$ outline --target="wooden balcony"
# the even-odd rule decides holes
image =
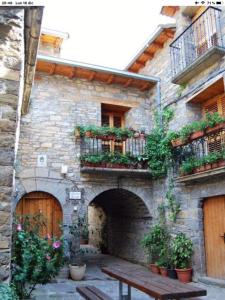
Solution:
[[[192,24],[187,27],[185,31],[180,34],[170,45],[170,52],[172,75],[172,82],[176,84],[183,84],[187,82],[197,74],[212,65],[222,57],[225,53],[221,30],[221,24],[220,20],[221,10],[213,7],[208,7]]]

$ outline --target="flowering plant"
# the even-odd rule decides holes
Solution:
[[[64,263],[63,238],[57,239],[49,235],[45,238],[40,236],[41,229],[45,226],[41,215],[40,215],[28,216],[23,216],[23,223],[16,223],[14,227],[13,238],[12,279],[18,295],[21,299],[29,299],[32,293],[35,288],[36,284],[47,284],[51,279],[57,275]]]

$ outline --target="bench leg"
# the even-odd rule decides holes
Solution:
[[[119,300],[131,300],[131,288],[128,284],[127,287],[127,294],[125,295],[123,295],[123,284],[120,280],[119,283]]]

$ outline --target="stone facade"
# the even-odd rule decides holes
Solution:
[[[78,79],[70,79],[60,76],[37,73],[33,89],[29,112],[21,119],[21,131],[18,155],[16,162],[16,175],[17,181],[14,208],[24,194],[34,191],[42,191],[50,193],[58,199],[62,205],[65,223],[70,223],[75,213],[74,206],[78,206],[78,212],[83,212],[91,204],[90,219],[90,224],[95,229],[107,220],[108,251],[113,254],[130,260],[143,262],[145,258],[139,244],[140,239],[153,223],[157,221],[157,207],[165,198],[169,178],[158,180],[136,177],[99,174],[83,174],[80,170],[80,143],[75,139],[73,131],[76,125],[101,124],[101,103],[128,106],[132,108],[126,113],[125,119],[126,127],[131,126],[136,129],[145,128],[148,133],[152,129],[153,110],[155,109],[156,89],[152,89],[148,92],[143,92],[127,87],[122,87]],[[183,125],[201,118],[201,107],[187,104],[186,100],[218,74],[223,74],[224,70],[225,59],[223,58],[191,79],[180,95],[180,86],[171,83],[171,73],[169,49],[170,40],[154,56],[139,73],[160,77],[161,81],[161,96],[162,108],[171,105],[175,110],[175,117],[170,125],[172,129],[178,129]],[[202,207],[205,198],[218,195],[225,195],[224,184],[224,177],[222,176],[216,180],[212,179],[203,182],[184,184],[175,182],[175,194],[181,205],[182,212],[180,213],[176,224],[171,225],[172,233],[184,232],[193,239],[195,250],[193,264],[196,278],[206,273],[205,262],[203,215]],[[176,37],[191,22],[190,18],[183,16],[180,9],[176,14],[177,28]],[[47,166],[38,168],[37,161],[38,155],[47,155]],[[81,200],[69,200],[69,191],[81,191],[82,196]],[[223,9],[221,19],[223,35],[225,35],[225,12]],[[61,174],[61,168],[63,164],[69,166],[67,175]],[[92,235],[91,242],[102,241],[95,233],[96,240]]]
[[[18,126],[18,114],[17,107],[20,107],[21,103],[21,88],[23,80],[22,72],[24,64],[24,39],[24,9],[7,9],[1,8],[0,11],[0,191],[0,274],[0,281],[7,280],[10,274],[10,268],[11,226],[12,219],[11,218],[11,202],[13,190],[14,164],[14,160],[16,148],[15,144],[16,138],[16,130]]]
[[[15,198],[14,207],[24,194],[34,191],[42,191],[50,193],[58,199],[63,207],[64,223],[71,223],[74,216],[73,207],[78,204],[79,210],[84,211],[91,202],[105,191],[119,188],[131,193],[129,205],[139,210],[140,198],[152,212],[150,199],[151,191],[151,182],[147,179],[130,178],[126,176],[122,178],[111,175],[85,175],[80,172],[80,141],[75,139],[74,131],[75,125],[101,124],[101,103],[127,106],[132,108],[125,115],[125,126],[140,129],[144,128],[148,133],[151,129],[150,108],[150,101],[147,93],[134,89],[129,89],[114,85],[110,85],[78,79],[70,79],[57,75],[51,76],[44,74],[38,73],[33,88],[29,112],[22,117],[19,147],[16,164],[17,189]],[[135,234],[130,234],[131,229],[123,227],[127,232],[127,248],[132,252],[135,241]],[[82,191],[82,201],[69,200],[69,191],[74,190]],[[42,168],[37,166],[38,155],[47,155],[47,166]],[[136,254],[132,253],[133,260],[137,260],[141,256],[143,261],[143,252],[138,244]],[[132,228],[140,232],[140,239],[146,230],[142,230],[143,224],[138,227],[138,223]],[[62,165],[68,165],[68,173],[64,175],[60,174]],[[114,253],[119,244],[111,242],[110,252]],[[120,255],[125,258],[130,255],[125,251]],[[118,233],[118,237],[126,233]],[[116,227],[112,232],[117,232]],[[144,219],[144,223],[149,222]]]
[[[225,57],[219,59],[216,63],[200,72],[196,72],[194,76],[189,80],[183,90],[179,85],[171,83],[172,77],[170,55],[170,45],[175,38],[179,36],[188,25],[192,23],[191,18],[182,14],[183,6],[176,13],[174,17],[176,21],[177,30],[174,39],[170,39],[154,56],[139,73],[147,75],[159,76],[161,80],[161,95],[162,107],[172,107],[176,113],[170,124],[170,129],[174,130],[178,130],[183,126],[195,120],[200,120],[202,116],[201,106],[187,103],[187,100],[194,94],[204,88],[212,80],[219,76],[225,77]],[[200,182],[182,183],[175,182],[175,194],[178,201],[180,202],[182,211],[179,215],[177,223],[172,227],[172,232],[185,232],[193,240],[195,249],[193,258],[194,274],[196,278],[206,275],[205,250],[204,243],[203,208],[204,200],[209,197],[221,195],[225,195],[224,185],[225,181],[224,175],[215,179],[211,178],[205,179]],[[153,202],[160,203],[165,196],[165,191],[168,184],[168,177],[164,180],[158,180],[153,182]],[[222,6],[221,17],[220,19],[223,43],[225,43],[225,10]]]

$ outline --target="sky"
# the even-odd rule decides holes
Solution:
[[[171,18],[160,15],[160,10],[162,5],[162,1],[144,0],[63,0],[59,1],[55,0],[48,0],[44,12],[42,27],[67,32],[69,33],[70,38],[63,42],[62,53],[62,57],[67,59],[109,67],[120,69],[124,69],[160,24],[174,22]]]

